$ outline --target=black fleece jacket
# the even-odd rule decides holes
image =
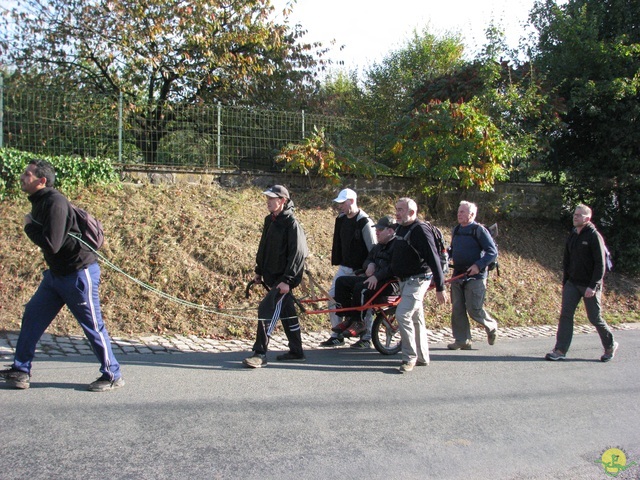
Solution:
[[[69,235],[70,232],[80,234],[75,214],[68,200],[60,192],[53,188],[46,187],[29,196],[29,200],[32,204],[31,216],[33,221],[24,227],[25,232],[32,242],[42,249],[45,260],[53,274],[60,276],[67,275],[80,270],[97,261],[96,255],[88,249],[82,247],[81,243]]]
[[[569,280],[576,285],[589,288],[594,289],[601,284],[605,273],[605,253],[604,242],[602,237],[590,221],[582,229],[579,234],[574,227],[566,242],[563,260],[563,285]]]
[[[262,233],[256,258],[256,264],[255,273],[262,276],[264,281],[270,288],[281,282],[286,282],[292,289],[301,283],[304,270],[304,264],[308,251],[305,233],[293,214],[293,202],[289,200],[280,214],[275,217],[269,215],[265,217]]]

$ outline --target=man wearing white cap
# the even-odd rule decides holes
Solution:
[[[354,190],[347,188],[340,191],[339,195],[333,200],[337,205],[340,212],[335,222],[331,257],[332,265],[337,265],[338,269],[333,279],[329,293],[331,297],[335,297],[335,286],[338,278],[345,275],[353,275],[355,270],[361,268],[370,251],[377,242],[374,231],[373,222],[366,213],[357,207],[357,195]],[[338,333],[332,332],[331,336],[326,340],[320,343],[320,346],[329,347],[338,346],[344,344],[344,337]],[[334,313],[330,313],[331,327],[335,328],[342,320]]]

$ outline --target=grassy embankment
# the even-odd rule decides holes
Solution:
[[[244,296],[246,283],[251,278],[262,221],[266,211],[264,198],[258,188],[227,189],[219,187],[125,185],[121,188],[93,188],[73,197],[73,201],[86,208],[103,221],[108,239],[101,253],[110,261],[132,276],[153,287],[181,299],[221,310],[223,315],[213,314],[176,303],[145,289],[104,264],[101,288],[104,316],[112,335],[133,336],[145,334],[189,334],[219,338],[252,336],[257,294],[247,301]],[[491,273],[487,306],[504,326],[556,324],[560,302],[560,263],[567,226],[556,223],[501,219],[499,238],[501,277]],[[22,232],[22,218],[31,206],[25,198],[1,202],[0,239],[0,331],[19,331],[22,307],[37,287],[44,264],[40,253]],[[306,231],[310,250],[309,268],[321,285],[328,287],[334,271],[330,263],[330,250],[334,216],[331,206],[332,191],[292,192],[297,214]],[[611,323],[640,321],[640,280],[612,272],[607,279],[604,300],[605,317]],[[394,197],[361,198],[360,206],[374,218],[393,212]],[[448,308],[434,306],[429,293],[427,299],[426,313],[430,329],[449,325]],[[66,308],[49,329],[54,334],[81,333]],[[306,331],[327,329],[328,321],[325,315],[307,315],[301,320]],[[450,219],[436,219],[434,223],[447,232],[456,223],[453,213]],[[582,307],[577,321],[587,322]],[[480,205],[480,221],[495,220],[483,218]]]

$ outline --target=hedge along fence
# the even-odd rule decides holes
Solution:
[[[110,159],[94,158],[80,158],[76,156],[51,156],[41,155],[4,148],[0,152],[0,200],[16,196],[21,193],[20,182],[20,176],[31,160],[45,160],[52,164],[56,170],[56,186],[60,191],[71,192],[81,187],[96,184],[110,184],[119,182],[120,177]]]

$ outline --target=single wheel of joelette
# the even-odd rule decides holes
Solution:
[[[401,349],[401,338],[398,324],[395,317],[396,307],[389,307],[388,309],[382,310],[377,313],[372,326],[372,342],[377,351],[384,355],[396,355]]]

